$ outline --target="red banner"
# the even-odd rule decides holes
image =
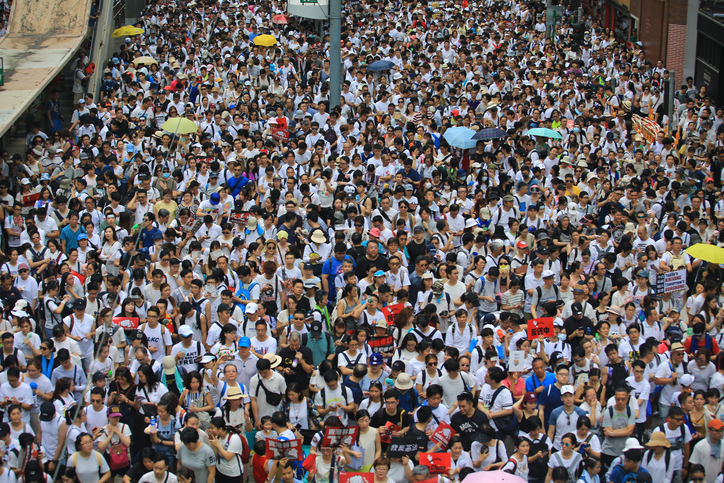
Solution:
[[[401,427],[393,423],[388,421],[384,427],[387,431],[380,435],[381,442],[386,443],[390,443],[391,439],[391,433],[400,431]]]
[[[302,460],[303,458],[302,440],[298,439],[292,440],[282,440],[266,439],[266,451],[265,455],[268,459],[279,460],[286,457],[290,460]]]
[[[362,473],[360,472],[339,472],[339,483],[374,483],[374,478],[375,474],[371,472]]]
[[[433,441],[441,443],[443,449],[446,449],[448,445],[450,440],[456,433],[454,429],[447,423],[443,421],[441,421],[438,426],[431,438]]]
[[[242,229],[246,227],[248,220],[251,215],[251,212],[243,212],[241,213],[231,213],[229,217],[229,222],[239,225],[239,229]]]
[[[398,313],[406,306],[401,303],[398,304],[396,304],[382,308],[381,310],[385,316],[388,324],[390,326],[394,325],[395,318]]]
[[[199,163],[204,163],[206,164],[207,168],[210,168],[211,163],[216,159],[213,157],[200,157],[198,158],[197,159],[197,166],[201,164]]]
[[[431,474],[442,474],[447,472],[451,467],[451,453],[420,453],[420,464],[428,467]]]
[[[139,328],[139,317],[115,317],[111,320],[114,324],[119,326],[125,330],[130,330]]]
[[[321,447],[337,447],[344,445],[351,447],[357,440],[359,429],[358,425],[353,427],[345,427],[347,428],[333,427],[325,428],[324,435]]]
[[[35,202],[39,200],[40,194],[39,192],[37,193],[27,195],[23,195],[22,200],[23,198],[23,207],[32,207]]]
[[[528,340],[536,340],[539,336],[548,337],[552,337],[554,334],[554,318],[550,317],[546,317],[544,318],[540,318],[532,319],[527,322],[527,328]]]

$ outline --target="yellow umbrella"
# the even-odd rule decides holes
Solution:
[[[268,47],[276,44],[277,40],[274,36],[266,34],[262,35],[259,35],[255,37],[253,41],[255,45],[264,46]]]
[[[158,61],[149,56],[144,56],[136,58],[132,62],[136,65],[143,64],[145,65],[158,64]]]
[[[692,246],[685,250],[686,253],[695,258],[705,261],[717,264],[724,264],[724,249],[715,245],[699,243]]]
[[[111,36],[113,38],[115,38],[140,35],[144,33],[144,29],[135,27],[130,25],[127,25],[114,30]]]
[[[188,134],[194,133],[198,131],[198,126],[192,121],[186,118],[179,117],[177,118],[170,119],[164,123],[161,127],[162,130],[169,133],[174,133],[179,135]]]

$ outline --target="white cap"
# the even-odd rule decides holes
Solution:
[[[251,303],[246,305],[245,313],[248,314],[252,313],[256,313],[258,310],[258,305],[255,303]]]
[[[690,374],[685,374],[680,377],[679,378],[679,384],[682,386],[687,387],[692,385],[694,381],[694,377]]]
[[[568,394],[575,394],[575,388],[571,385],[564,385],[561,389],[560,391],[561,395]]]
[[[623,453],[625,453],[630,450],[634,450],[643,449],[643,447],[636,438],[628,438],[625,443],[625,447],[624,448]]]
[[[193,335],[193,330],[187,325],[181,325],[178,332],[183,337],[188,337]]]
[[[555,275],[555,273],[551,270],[544,270],[542,274],[542,278],[547,278],[556,276]]]

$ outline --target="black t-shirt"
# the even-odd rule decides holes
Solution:
[[[305,312],[305,313],[310,311],[311,309],[310,302],[309,304],[309,299],[303,295],[301,296],[299,300],[298,300],[293,296],[295,295],[290,295],[289,298],[294,298],[297,303],[296,308],[297,306],[297,310],[301,310]]]
[[[482,412],[476,408],[473,415],[469,418],[461,412],[454,414],[451,419],[451,426],[461,438],[464,450],[469,452],[473,441],[473,435],[478,431],[480,427],[489,423],[488,417]]]
[[[130,470],[126,474],[133,483],[138,482],[145,474],[149,472],[145,467],[141,461],[139,461],[131,466]]]
[[[572,334],[579,328],[583,328],[583,335],[593,335],[593,326],[591,320],[584,315],[581,319],[576,319],[574,316],[568,317],[564,323],[566,334]],[[573,348],[579,345],[584,341],[584,337],[573,337],[567,336],[566,340]]]
[[[287,347],[280,350],[279,355],[282,359],[280,366],[283,368],[288,368],[293,372],[290,374],[286,374],[286,371],[281,372],[284,376],[287,386],[294,382],[298,383],[303,391],[308,388],[310,375],[304,371],[301,363],[297,364],[296,368],[292,367],[296,352],[297,352],[288,347]],[[313,357],[311,349],[301,345],[298,351],[302,354],[302,357],[307,364],[313,365]]]
[[[408,260],[415,261],[420,256],[426,254],[426,248],[427,244],[423,237],[422,243],[417,244],[414,239],[409,241],[406,246],[408,254]]]
[[[377,270],[389,271],[388,259],[382,255],[378,255],[377,259],[373,260],[369,260],[366,254],[356,261],[357,266],[355,272],[356,276],[361,279],[367,276],[367,272],[370,266],[374,266]]]
[[[389,415],[384,406],[384,405],[372,416],[370,424],[372,427],[377,428],[384,426],[388,421],[404,429],[405,427],[409,426],[409,416],[407,412],[398,407],[398,409],[394,416]]]
[[[414,423],[406,435],[406,437],[410,438],[414,438],[417,440],[418,448],[418,452],[427,452],[428,447],[429,439],[425,432],[418,429]]]

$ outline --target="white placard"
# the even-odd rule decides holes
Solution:
[[[515,351],[510,351],[509,363],[508,370],[510,372],[523,372],[525,368],[525,364],[526,352],[517,350]]]

